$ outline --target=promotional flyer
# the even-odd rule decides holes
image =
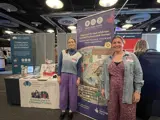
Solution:
[[[30,36],[26,35],[14,35],[13,37],[12,35],[11,43],[11,47],[12,63],[12,70],[13,74],[20,74],[21,72],[21,67],[24,66],[32,66],[33,64],[32,48],[32,40]]]
[[[111,48],[111,40],[114,34],[114,9],[112,9],[107,11],[80,19],[78,22],[77,27],[77,47],[83,56],[82,65],[82,72],[81,79],[82,83],[79,87],[78,96],[78,112],[79,112],[88,116],[89,117],[96,119],[105,120],[107,119],[107,107],[105,98],[101,96],[101,90],[102,70],[102,66],[105,58],[112,52],[110,48]]]

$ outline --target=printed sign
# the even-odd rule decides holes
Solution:
[[[12,63],[12,70],[13,74],[20,74],[21,72],[22,65],[27,66],[32,66],[33,64],[32,48],[32,41],[31,36],[25,35],[16,35],[12,37],[11,42],[11,47]]]
[[[102,72],[102,68],[104,60],[107,56],[108,55],[112,53],[111,49],[111,40],[114,34],[114,9],[112,9],[101,13],[83,18],[78,21],[77,28],[77,46],[80,52],[83,54],[82,67],[81,77],[82,85],[79,86],[78,91],[78,112],[79,112],[97,120],[107,120],[107,106],[106,104],[107,102],[105,98],[101,96],[101,88]]]

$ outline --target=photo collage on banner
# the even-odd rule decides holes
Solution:
[[[124,38],[125,42],[124,48],[125,50],[130,52],[134,52],[134,48],[138,40],[140,40],[142,36],[142,32],[140,31],[117,31],[116,34],[118,36],[120,36]]]
[[[12,64],[12,70],[13,74],[20,74],[21,72],[22,65],[27,66],[33,66],[33,62],[32,49],[32,38],[30,36],[26,35],[14,35],[13,37],[12,35],[11,44],[11,48]]]
[[[90,16],[80,19],[77,24],[77,46],[78,50],[82,53],[83,57],[82,64],[82,72],[81,79],[82,83],[79,87],[78,94],[78,112],[79,112],[88,116],[95,119],[106,120],[107,118],[107,107],[105,98],[101,96],[101,90],[102,70],[102,66],[105,58],[112,52],[111,47],[111,40],[114,34],[114,9],[112,9],[107,11],[103,12]]]

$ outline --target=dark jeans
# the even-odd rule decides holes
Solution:
[[[143,120],[149,120],[150,116],[151,118],[152,113],[152,109],[153,99],[149,98],[141,98],[141,100],[137,105],[137,116]]]

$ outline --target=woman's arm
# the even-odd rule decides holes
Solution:
[[[61,51],[60,57],[59,55],[58,66],[58,76],[61,76],[62,63],[63,56]]]
[[[105,74],[106,69],[105,60],[102,67],[102,76],[101,85],[101,89],[105,89],[105,82],[106,72]]]
[[[101,85],[101,89],[106,89],[106,86],[109,86],[107,84],[109,80],[108,77],[108,67],[107,69],[108,65],[108,58],[109,60],[108,56],[104,61],[103,65],[102,66],[102,76]]]
[[[101,93],[103,97],[104,95],[106,99],[107,98],[108,101],[109,99],[109,78],[108,74],[109,76],[108,70],[107,66],[108,68],[108,57],[104,62],[102,68],[103,66],[102,70],[102,74],[101,87]]]
[[[144,83],[143,76],[143,72],[139,61],[135,54],[132,54],[132,55],[134,59],[134,86],[135,92],[141,93],[141,88],[143,87]]]
[[[81,67],[82,57],[78,60],[77,67],[77,73],[78,79],[80,79],[81,73]]]

